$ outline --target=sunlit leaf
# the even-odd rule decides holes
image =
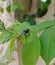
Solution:
[[[46,65],[49,65],[50,61],[55,57],[55,26],[49,28],[44,32],[43,33],[40,37],[41,47],[41,55],[44,60],[46,63]]]
[[[35,65],[40,55],[40,42],[38,38],[35,33],[31,32],[30,35],[31,36],[28,36],[24,42],[24,46],[22,52],[22,57],[23,65]]]
[[[19,25],[15,25],[15,23],[12,27],[13,30],[11,31],[18,36],[22,34],[22,32],[30,27],[30,24],[27,22],[25,22]]]

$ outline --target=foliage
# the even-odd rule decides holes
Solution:
[[[44,60],[45,60],[46,64],[47,65],[49,65],[49,63],[55,56],[55,26],[53,26],[49,28],[45,31],[43,33],[40,37],[41,47],[41,55]]]
[[[46,63],[46,65],[49,65],[50,61],[55,57],[55,20],[51,20],[45,21],[39,24],[36,24],[36,22],[34,18],[36,17],[34,15],[28,16],[30,15],[26,15],[22,18],[24,19],[18,19],[18,22],[14,22],[16,23],[14,24],[8,28],[5,28],[4,24],[1,20],[0,23],[0,33],[1,31],[0,38],[0,45],[6,44],[6,43],[10,41],[10,43],[8,47],[4,56],[5,57],[1,57],[0,60],[0,64],[3,65],[8,65],[8,63],[9,63],[13,60],[15,59],[11,56],[11,55],[15,48],[14,45],[17,38],[20,40],[18,41],[21,41],[23,45],[22,53],[22,57],[23,65],[36,65],[36,63],[38,60],[39,56],[41,56]],[[38,10],[37,14],[41,16],[45,14],[47,12],[47,8],[50,2],[50,0],[48,0],[44,3],[45,2],[41,2],[41,6],[40,10]],[[23,10],[24,9],[22,4],[18,2],[19,3],[13,4],[12,9],[14,11],[19,10]],[[6,9],[10,14],[11,11],[11,6],[9,5]],[[40,32],[42,31],[43,31],[43,32],[39,38],[37,35],[37,33]],[[4,12],[3,8],[0,8],[0,12],[3,13]],[[4,1],[6,0],[1,0]]]
[[[34,15],[24,15],[22,19],[20,18],[18,18],[18,21],[21,23],[25,22],[25,21],[30,23],[31,25],[35,25],[36,24],[35,17]]]
[[[47,12],[48,11],[48,7],[51,2],[51,0],[40,0],[40,6],[37,11],[37,16],[40,17],[44,16]]]
[[[47,20],[49,21],[45,21],[39,24],[38,24],[32,26],[27,22],[20,23],[18,22],[17,24],[17,22],[11,26],[12,27],[6,28],[4,29],[4,24],[1,24],[3,22],[0,21],[0,25],[1,29],[0,27],[0,32],[2,32],[0,36],[0,44],[3,44],[7,42],[11,41],[11,42],[7,49],[4,57],[7,61],[6,63],[9,63],[12,59],[11,55],[14,48],[14,44],[16,39],[20,37],[20,39],[18,40],[22,41],[23,45],[22,55],[23,65],[35,65],[36,64],[36,60],[37,62],[39,57],[41,54],[41,56],[46,63],[46,65],[49,65],[49,63],[55,56],[55,51],[54,53],[55,49],[55,46],[54,48],[55,44],[55,20]],[[41,34],[40,38],[35,34],[42,31],[42,30],[45,31]],[[4,30],[2,30],[3,28]]]

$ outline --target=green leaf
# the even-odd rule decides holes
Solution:
[[[45,21],[37,25],[34,25],[30,27],[30,30],[32,30],[36,32],[36,33],[41,31],[54,25],[55,25],[55,20],[48,20],[46,21]]]
[[[20,24],[14,24],[12,27],[13,31],[12,29],[12,33],[18,36],[20,36],[22,32],[30,27],[30,24],[27,22],[25,22],[19,25]]]
[[[41,55],[44,60],[46,63],[46,65],[49,65],[49,63],[55,56],[55,26],[53,26],[49,28],[44,32],[43,33],[40,37],[41,47]]]
[[[24,46],[22,52],[22,57],[23,65],[35,65],[40,55],[40,42],[38,38],[34,32],[32,32],[31,31],[30,36],[28,36],[24,42]]]
[[[16,36],[14,37],[13,38],[11,41],[10,45],[9,45],[5,55],[5,58],[9,61],[11,61],[12,57],[11,54],[13,50],[14,45],[16,38]]]
[[[46,2],[42,2],[41,0],[40,6],[43,11],[46,9],[48,9],[48,7],[51,2],[51,0],[46,0]]]
[[[4,31],[5,29],[4,24],[0,19],[0,31]]]
[[[0,44],[2,44],[6,42],[11,39],[11,34],[9,32],[5,31],[3,31],[0,36]]]
[[[17,37],[20,36],[23,31],[29,28],[30,24],[26,22],[25,22],[21,24],[15,24],[13,25],[5,31],[2,32],[0,36],[0,44],[2,44],[9,41],[9,40],[15,36]]]

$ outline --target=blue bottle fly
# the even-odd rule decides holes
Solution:
[[[22,37],[23,36],[29,33],[29,29],[26,29],[28,30],[24,30],[22,33]]]

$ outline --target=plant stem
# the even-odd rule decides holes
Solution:
[[[23,65],[22,62],[22,52],[23,44],[19,42],[18,38],[17,40],[17,44],[19,52],[18,50],[18,57],[19,65]]]

